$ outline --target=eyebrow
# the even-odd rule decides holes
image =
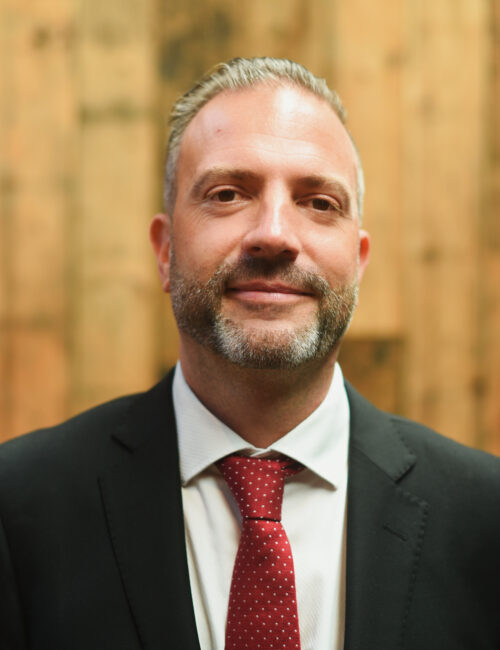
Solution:
[[[199,197],[204,187],[209,184],[223,180],[228,180],[230,179],[244,182],[249,181],[255,182],[259,180],[259,175],[251,171],[242,169],[234,168],[214,167],[203,173],[194,183],[190,191],[190,195],[195,198]]]
[[[351,206],[351,195],[345,185],[341,180],[331,177],[320,175],[308,175],[297,180],[301,185],[312,190],[321,190],[339,195],[342,201],[345,212],[349,213]]]
[[[195,182],[190,191],[190,195],[194,198],[199,198],[202,193],[205,186],[212,183],[224,180],[234,180],[244,182],[251,182],[256,183],[262,180],[262,177],[258,174],[249,170],[236,168],[214,167],[204,172]],[[349,214],[351,207],[351,195],[344,182],[336,178],[317,174],[311,174],[302,177],[298,177],[295,182],[301,186],[311,190],[321,190],[339,195],[342,202],[344,211]]]

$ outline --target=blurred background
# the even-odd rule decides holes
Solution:
[[[0,440],[56,422],[92,405],[121,394],[146,389],[175,362],[177,339],[167,298],[161,292],[146,231],[152,214],[161,209],[162,171],[168,112],[173,100],[216,62],[235,56],[269,55],[296,59],[337,89],[348,110],[348,124],[362,154],[367,184],[365,223],[372,236],[372,261],[361,290],[359,308],[342,351],[343,372],[375,404],[423,422],[460,441],[500,454],[500,0],[182,0],[0,0]]]

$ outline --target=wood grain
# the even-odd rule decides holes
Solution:
[[[393,339],[350,337],[343,342],[339,357],[344,377],[367,399],[382,409],[391,412],[401,412],[403,408],[403,401],[401,377],[403,368],[403,344],[401,340]]]
[[[499,217],[500,197],[500,0],[494,0],[492,4],[491,23],[491,57],[489,94],[486,115],[486,127],[484,135],[485,149],[485,160],[484,217],[481,236],[480,283],[481,306],[480,317],[482,335],[480,341],[480,361],[482,372],[479,397],[480,421],[480,438],[477,443],[500,456],[500,221]]]
[[[404,268],[407,354],[405,378],[406,410],[409,416],[429,424],[460,441],[473,444],[478,430],[476,389],[479,375],[478,360],[478,267],[483,133],[487,66],[485,43],[488,35],[484,2],[473,0],[410,3],[409,67],[405,90],[407,128],[405,134]]]
[[[173,100],[214,63],[236,56],[278,55],[298,60],[336,87],[348,108],[348,124],[362,153],[367,183],[365,223],[372,236],[372,260],[361,289],[360,304],[341,355],[345,374],[380,406],[413,417],[465,443],[500,453],[500,224],[500,0],[435,0],[371,3],[360,0],[256,0],[246,3],[229,0],[190,0],[165,3],[153,0],[109,0],[99,3],[75,3],[65,0],[28,3],[22,0],[2,0],[0,14],[0,439],[59,420],[99,401],[147,387],[176,361],[178,337],[168,297],[162,294],[147,236],[148,221],[161,208],[162,176],[167,114]]]
[[[377,3],[367,3],[362,0],[351,0],[345,3],[338,3],[337,48],[337,88],[348,110],[348,125],[356,141],[363,161],[367,188],[364,222],[372,237],[371,261],[361,287],[359,308],[352,325],[351,334],[363,337],[377,335],[382,338],[398,336],[402,329],[402,280],[400,271],[402,263],[401,235],[403,161],[402,141],[403,125],[402,93],[403,73],[407,64],[404,37],[403,4],[397,0],[387,0],[382,11]]]
[[[66,286],[66,259],[65,238],[68,191],[68,171],[72,163],[73,128],[72,79],[68,53],[72,46],[72,4],[63,0],[31,5],[15,0],[8,0],[2,7],[2,50],[9,53],[2,66],[2,143],[4,151],[2,178],[3,255],[0,263],[10,286],[2,291],[3,368],[8,370],[8,421],[11,427],[5,434],[19,433],[25,429],[61,418],[65,413],[67,384],[65,380]]]
[[[155,194],[158,180],[155,165],[155,137],[156,129],[154,71],[154,41],[150,38],[154,28],[154,3],[131,0],[125,4],[112,0],[104,3],[86,4],[80,23],[80,41],[78,59],[81,84],[79,94],[79,170],[71,238],[73,258],[71,309],[73,319],[72,338],[72,379],[71,408],[76,411],[103,400],[148,386],[154,378],[153,263],[147,236],[148,223],[153,213]]]

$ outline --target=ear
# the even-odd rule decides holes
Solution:
[[[150,226],[150,240],[157,258],[157,264],[163,290],[168,293],[170,289],[170,262],[171,236],[170,217],[164,213],[159,213],[154,216]]]
[[[369,233],[365,230],[361,229],[359,232],[359,259],[358,276],[358,280],[361,281],[365,270],[368,264],[370,255],[370,237]]]

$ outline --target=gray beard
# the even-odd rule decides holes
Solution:
[[[195,278],[179,272],[173,249],[170,264],[170,288],[173,310],[179,329],[192,337],[199,343],[232,363],[245,368],[268,369],[292,369],[312,361],[324,358],[338,345],[348,326],[357,302],[358,282],[332,289],[320,275],[297,268],[293,262],[260,258],[245,258],[232,265],[222,264],[207,282],[201,283]],[[287,328],[269,331],[244,326],[222,315],[222,299],[231,282],[264,279],[290,284],[317,297],[318,305],[316,316],[310,324],[294,329]]]

